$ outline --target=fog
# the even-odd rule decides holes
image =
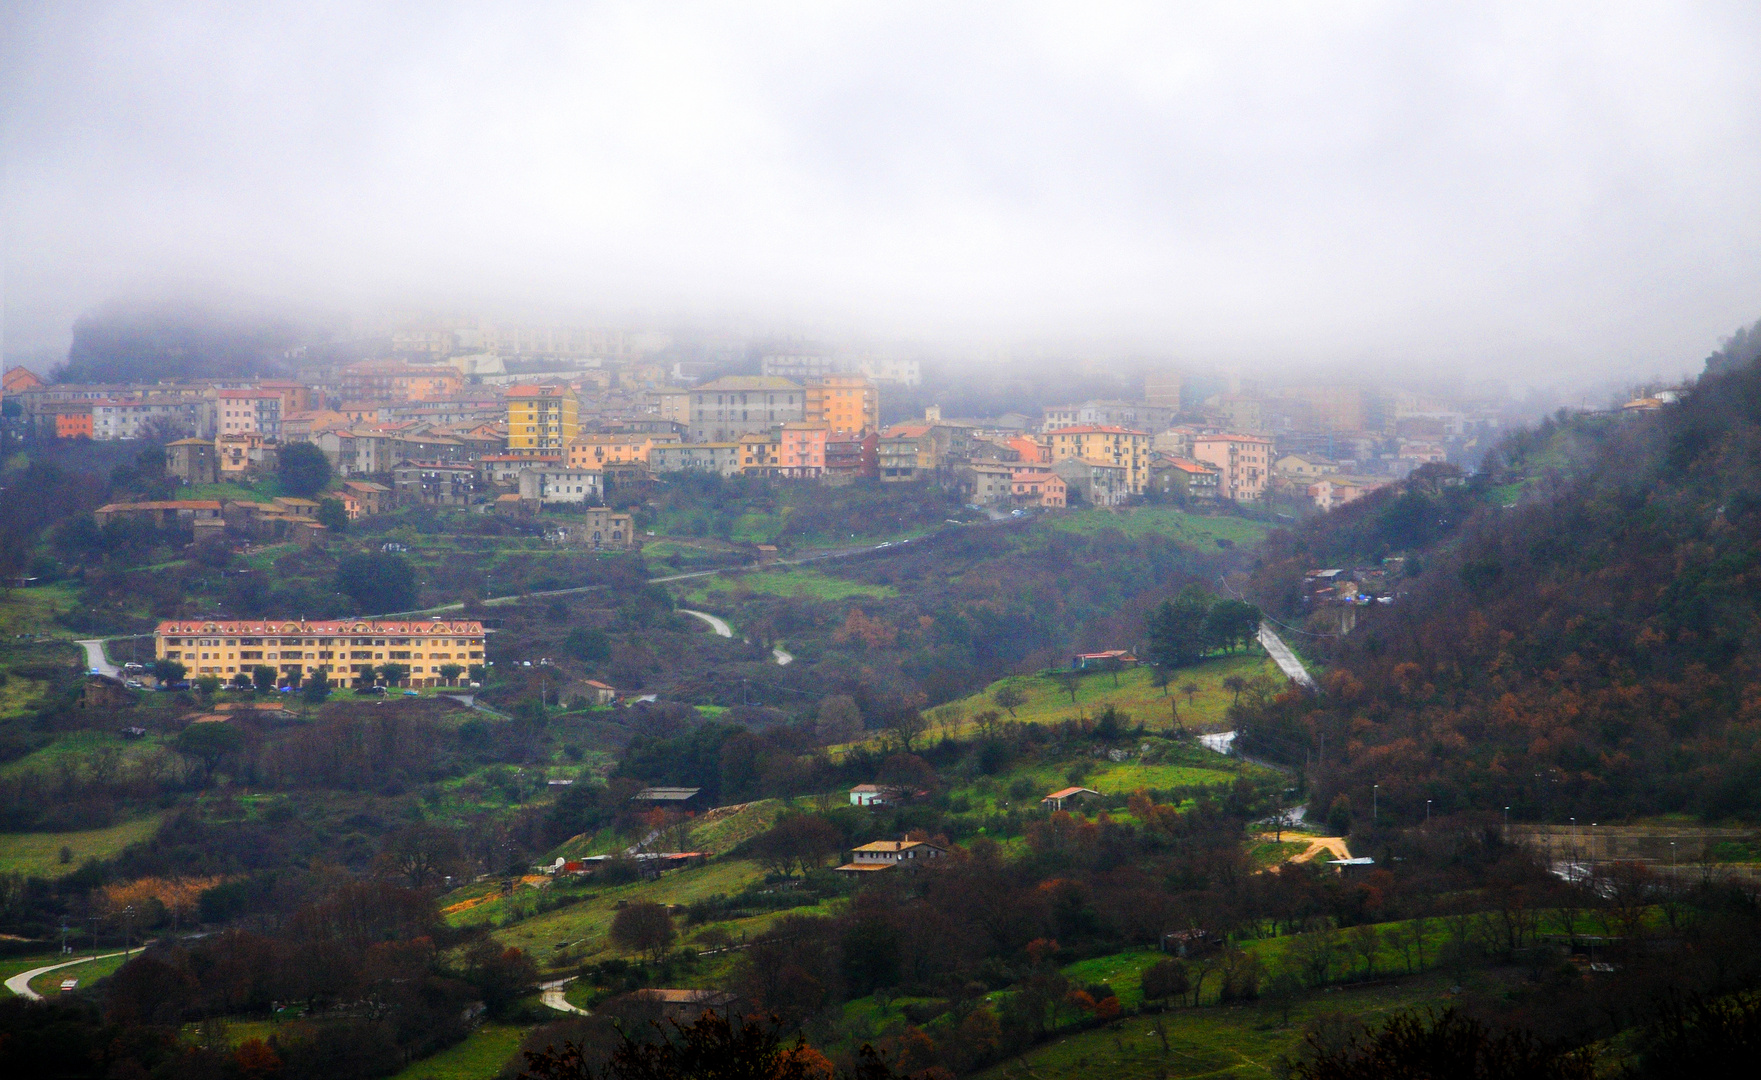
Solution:
[[[177,4],[8,4],[0,32],[0,106],[3,110],[6,352],[64,346],[73,317],[117,295],[211,289],[348,311],[401,306],[518,310],[654,324],[687,317],[946,343],[952,351],[1062,343],[1150,351],[1192,363],[1600,377],[1693,369],[1718,338],[1761,314],[1761,9],[1752,4],[1486,4],[1024,5]]]

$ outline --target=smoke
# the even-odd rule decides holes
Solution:
[[[1751,56],[1761,11],[1745,4],[1538,9],[1535,5],[960,5],[204,4],[156,3],[12,5],[0,19],[0,109],[4,118],[7,351],[66,341],[74,316],[118,294],[224,289],[346,309],[380,306],[500,307],[633,322],[729,318],[963,345],[1055,341],[1156,351],[1196,363],[1525,373],[1685,367],[1761,305],[1761,73]]]

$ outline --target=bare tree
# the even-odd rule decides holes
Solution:
[[[992,699],[995,704],[1014,718],[1019,707],[1026,703],[1026,694],[1017,686],[1006,683],[995,690],[992,695]]]
[[[1362,958],[1365,964],[1365,979],[1373,979],[1375,959],[1380,943],[1380,936],[1374,925],[1365,923],[1352,928],[1349,935],[1351,949],[1357,956]]]

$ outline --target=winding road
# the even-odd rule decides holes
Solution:
[[[1284,674],[1293,682],[1311,691],[1318,690],[1316,682],[1290,648],[1266,623],[1262,623],[1256,637]]]
[[[588,1011],[573,1005],[565,999],[566,986],[576,978],[572,976],[568,978],[540,984],[542,1004],[559,1012],[581,1015],[591,1015]]]
[[[32,989],[29,984],[38,977],[49,972],[89,962],[98,959],[105,959],[123,954],[113,953],[100,956],[89,956],[40,967],[25,971],[5,980],[4,987],[13,994],[29,1000],[42,1000],[42,996]]]
[[[680,608],[678,613],[696,618],[708,624],[717,636],[726,637],[732,637],[732,630],[726,621],[704,612]]]

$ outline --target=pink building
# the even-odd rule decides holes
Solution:
[[[777,475],[786,478],[817,478],[824,474],[826,465],[826,446],[830,430],[824,425],[798,421],[781,425]]]
[[[1196,436],[1193,441],[1192,459],[1218,469],[1217,493],[1219,497],[1244,502],[1258,501],[1264,498],[1269,480],[1272,440],[1257,436],[1228,433]]]

